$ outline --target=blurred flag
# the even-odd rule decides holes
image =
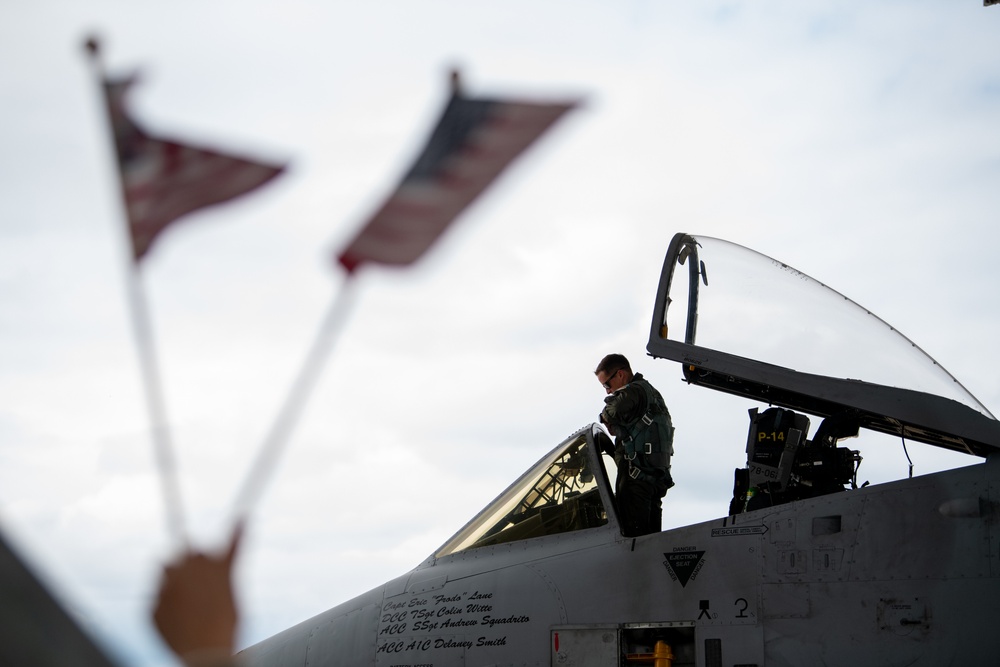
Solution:
[[[125,110],[124,98],[134,79],[130,77],[122,80],[103,80],[114,137],[135,261],[139,262],[148,251],[159,233],[173,221],[200,208],[226,201],[262,185],[280,173],[285,167],[264,164],[164,139],[149,136],[134,123]]]
[[[454,74],[453,93],[425,148],[397,188],[336,259],[350,273],[365,261],[391,265],[407,265],[419,258],[443,232],[446,228],[501,172],[516,157],[576,103],[546,104],[484,99],[470,99],[462,96]]]

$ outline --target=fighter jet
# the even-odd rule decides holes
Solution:
[[[453,667],[501,665],[611,667],[645,664],[704,667],[834,665],[980,665],[1000,661],[997,602],[1000,597],[1000,530],[996,509],[1000,494],[1000,424],[989,411],[919,347],[869,311],[789,265],[720,239],[677,233],[667,251],[655,301],[646,352],[661,363],[676,363],[686,383],[745,398],[747,439],[733,445],[746,451],[746,465],[732,469],[733,495],[720,500],[719,518],[639,537],[624,537],[616,514],[613,460],[604,454],[609,437],[599,424],[583,427],[554,448],[413,571],[240,652],[245,666]],[[968,466],[876,484],[857,483],[865,448],[885,446],[888,434],[908,445],[939,447],[968,455]]]

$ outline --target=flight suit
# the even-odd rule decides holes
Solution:
[[[637,372],[629,383],[605,398],[605,407],[601,414],[601,422],[607,425],[616,438],[616,449],[608,454],[614,456],[618,469],[616,484],[616,499],[623,532],[626,536],[637,536],[661,531],[662,517],[662,498],[674,484],[670,474],[670,461],[674,430],[669,412],[661,394]]]

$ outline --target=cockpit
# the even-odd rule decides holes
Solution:
[[[735,469],[729,515],[857,488],[861,451],[843,445],[864,429],[981,458],[1000,450],[1000,422],[942,366],[894,328],[848,298],[786,264],[724,240],[677,233],[672,241],[661,274],[647,348],[651,357],[679,362],[685,382],[752,399],[765,406],[749,409],[745,466]],[[607,434],[596,424],[577,432],[543,458],[440,549],[436,556],[607,526],[615,503],[608,480],[615,478],[614,462],[600,454],[610,448]]]

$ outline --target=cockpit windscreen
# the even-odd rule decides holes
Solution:
[[[585,432],[580,432],[537,464],[435,554],[440,557],[463,550],[505,543],[513,541],[578,530],[604,525],[608,520],[598,487]]]

